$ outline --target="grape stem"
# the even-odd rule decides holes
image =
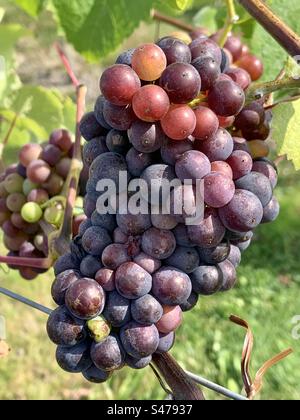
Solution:
[[[166,23],[177,28],[187,32],[191,32],[195,30],[195,27],[192,25],[186,23],[181,20],[169,17],[170,16],[166,16],[155,10],[153,10],[152,13],[152,18],[155,20]]]
[[[259,0],[239,0],[239,3],[246,9],[283,48],[293,57],[300,55],[300,37],[287,25],[277,16],[273,12],[263,1]]]
[[[53,262],[53,261],[51,257],[43,258],[34,258],[16,257],[4,256],[0,256],[0,263],[5,263],[3,264],[11,265],[17,267],[24,267],[40,269],[48,269],[52,266]]]
[[[285,89],[293,89],[300,88],[300,79],[295,78],[291,77],[285,77],[285,78],[268,82],[263,82],[252,84],[246,92],[247,103],[252,101],[261,99],[266,96],[277,91]]]
[[[174,397],[178,401],[205,400],[203,393],[200,389],[187,375],[172,356],[168,353],[162,354],[155,353],[153,356],[153,364],[157,369],[160,373],[170,388]]]
[[[80,123],[85,111],[85,103],[87,88],[83,85],[79,85],[77,88],[77,103],[76,126],[76,135],[73,156],[69,173],[65,184],[66,194],[66,207],[63,222],[60,231],[55,239],[54,248],[59,255],[63,255],[64,253],[68,252],[72,235],[72,226],[73,212],[76,200],[80,176],[83,166],[81,147],[81,142]]]
[[[238,22],[239,18],[239,16],[237,15],[234,3],[234,0],[226,0],[227,9],[228,11],[227,20],[224,29],[223,29],[221,38],[219,44],[223,48],[227,40],[228,36],[232,30],[234,25]]]
[[[80,84],[73,70],[69,60],[63,50],[61,46],[57,43],[56,42],[55,46],[63,65],[64,65],[65,69],[73,84],[76,89],[78,88]]]

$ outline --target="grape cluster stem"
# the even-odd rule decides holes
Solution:
[[[300,37],[287,25],[277,16],[274,13],[263,1],[259,0],[239,0],[239,2],[270,34],[289,54],[293,57],[300,55]]]

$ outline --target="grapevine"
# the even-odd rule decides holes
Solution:
[[[291,73],[290,62],[271,83],[262,81],[265,65],[234,29],[240,22],[233,0],[228,0],[225,26],[216,33],[151,10],[153,20],[174,25],[180,30],[151,42],[142,44],[118,54],[114,64],[102,71],[99,82],[99,94],[92,111],[84,114],[86,87],[80,84],[62,48],[56,43],[57,51],[76,91],[77,107],[75,139],[67,129],[54,130],[46,143],[28,143],[20,149],[17,163],[4,167],[2,155],[23,111],[15,113],[1,147],[0,204],[0,224],[8,254],[0,259],[27,280],[32,280],[53,266],[55,277],[50,292],[57,307],[53,311],[25,298],[22,302],[48,314],[47,334],[56,347],[56,362],[66,373],[79,374],[87,381],[96,384],[107,382],[125,367],[140,370],[150,367],[166,393],[174,400],[205,400],[202,390],[195,385],[192,374],[186,373],[170,354],[186,312],[194,310],[200,299],[230,291],[238,284],[238,271],[243,255],[256,237],[256,230],[260,225],[274,222],[280,214],[280,205],[274,192],[278,183],[278,166],[286,156],[273,157],[271,142],[273,111],[277,106],[298,101],[300,82]],[[300,38],[259,0],[246,2],[239,1],[291,55],[299,54]],[[242,358],[242,375],[247,398],[254,399],[261,389],[263,377],[268,369],[292,353],[290,348],[265,363],[253,380],[249,369],[254,337],[247,321],[233,315],[231,321],[247,329]],[[8,355],[9,347],[1,340],[0,358]],[[1,287],[0,293],[16,299],[16,295]]]

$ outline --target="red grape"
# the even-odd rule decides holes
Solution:
[[[171,105],[169,110],[165,117],[161,120],[162,127],[167,136],[174,140],[184,140],[188,138],[194,131],[196,127],[196,117],[194,112],[189,106],[185,105]]]
[[[158,86],[154,85],[146,85],[136,92],[136,94],[134,95],[132,103],[133,109],[137,117],[143,121],[149,122],[153,122],[161,120],[166,114],[170,106],[170,102],[169,98],[167,94],[163,89]]]
[[[144,44],[135,50],[132,57],[132,67],[135,71],[141,80],[148,81],[154,81],[160,78],[167,65],[167,59],[162,49],[158,46],[154,44]]]

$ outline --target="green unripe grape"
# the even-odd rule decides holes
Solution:
[[[75,217],[79,216],[83,214],[83,206],[84,208],[83,198],[79,196],[79,197],[76,198],[75,205],[73,211],[73,216]]]
[[[8,175],[5,180],[4,183],[6,191],[10,194],[15,193],[21,193],[23,190],[23,186],[24,178],[19,175],[20,174],[14,173],[9,175]]]
[[[111,326],[109,322],[103,317],[99,316],[87,322],[88,329],[91,336],[94,340],[97,343],[101,342],[109,336],[111,331]]]
[[[19,193],[15,193],[11,194],[7,197],[6,204],[8,208],[11,212],[14,212],[19,213],[26,202],[26,198],[23,194]]]
[[[38,204],[33,202],[28,202],[22,207],[21,214],[22,218],[28,223],[33,224],[31,223],[36,223],[42,218],[43,214],[42,210]]]
[[[6,189],[5,187],[5,183],[3,180],[0,184],[0,198],[6,198],[9,194]]]
[[[46,209],[44,213],[44,217],[45,221],[51,224],[56,226],[60,226],[63,220],[64,211],[62,207],[63,206],[53,206],[55,207],[50,207]]]
[[[29,179],[25,179],[23,183],[23,192],[25,196],[29,196],[27,195],[33,190],[38,188],[38,184],[32,183]]]

